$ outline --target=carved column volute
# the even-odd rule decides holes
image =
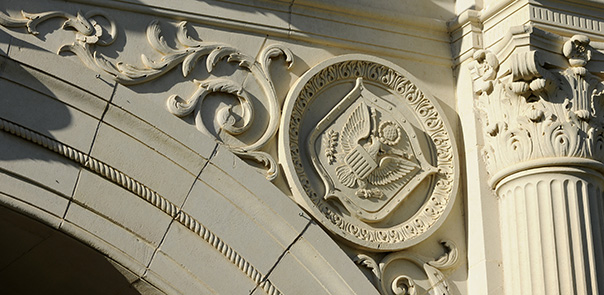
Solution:
[[[503,71],[499,69],[499,62],[495,54],[484,50],[477,51],[474,55],[475,62],[470,66],[475,76],[474,89],[477,96],[476,107],[483,125],[485,147],[483,153],[490,176],[490,183],[494,188],[507,176],[532,166],[550,166],[551,161],[572,163],[592,168],[599,169],[604,156],[604,139],[602,132],[604,113],[602,102],[604,91],[604,85],[599,78],[587,71],[585,67],[591,58],[593,48],[589,46],[590,40],[586,36],[576,35],[565,42],[561,52],[568,60],[568,69],[559,69],[547,64],[538,51],[528,51],[511,54],[509,62],[509,69]]]
[[[502,66],[494,53],[483,50],[476,51],[470,69],[473,73],[477,113],[482,124],[484,143],[483,153],[489,176],[489,181],[499,200],[503,267],[506,294],[598,294],[603,292],[603,235],[602,201],[604,178],[604,139],[602,130],[604,125],[604,82],[586,68],[595,51],[588,37],[576,35],[565,41],[559,52],[569,63],[562,69],[559,62],[548,63],[545,54],[538,51],[513,52]]]

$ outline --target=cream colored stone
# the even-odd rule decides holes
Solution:
[[[138,276],[142,276],[156,248],[136,235],[124,228],[101,216],[96,213],[77,204],[71,203],[64,222],[61,225],[60,229],[69,234],[86,243],[110,258],[120,262],[124,266]]]
[[[367,278],[355,269],[354,263],[347,257],[342,255],[343,251],[336,243],[320,242],[328,237],[325,231],[313,221],[305,230],[300,237],[289,250],[283,260],[278,263],[277,266],[269,278],[273,283],[278,284],[285,280],[289,273],[291,275],[290,269],[299,269],[293,272],[294,276],[299,274],[301,276],[308,275],[313,277],[308,284],[317,286],[309,287],[309,289],[316,288],[324,288],[324,291],[317,293],[338,294],[377,294],[376,290],[369,285]],[[310,290],[306,293],[312,293]]]
[[[149,97],[145,95],[141,95],[119,84],[116,90],[112,104],[116,105],[119,109],[113,108],[116,114],[109,114],[108,120],[111,120],[111,116],[122,114],[127,118],[134,117],[133,120],[140,119],[142,122],[136,125],[149,126],[160,129],[152,133],[163,133],[177,141],[195,153],[206,159],[210,156],[215,147],[216,143],[208,137],[199,134],[197,130],[192,126],[185,126],[181,120],[168,112],[163,108],[167,96],[163,93],[160,98],[162,107],[149,102]],[[148,142],[152,145],[156,145],[158,143]],[[152,127],[146,127],[147,130]],[[164,122],[171,122],[167,124]]]
[[[111,105],[104,117],[103,121],[115,128],[135,138],[157,152],[185,169],[192,174],[198,174],[207,161],[204,157],[209,157],[209,154],[203,156],[198,153],[207,153],[211,144],[204,146],[208,150],[192,151],[185,145],[179,142],[172,137],[146,122],[143,121],[118,107]],[[206,139],[206,142],[210,140]]]
[[[173,223],[166,236],[163,244],[155,259],[151,263],[150,270],[163,276],[167,276],[166,272],[175,267],[170,267],[170,258],[180,264],[181,271],[188,271],[198,280],[207,285],[206,290],[209,288],[223,293],[234,294],[245,294],[250,292],[255,286],[255,282],[248,278],[244,272],[240,271],[236,265],[232,263],[227,259],[210,244],[204,241],[196,234],[178,223]],[[202,289],[199,287],[193,287],[190,284],[182,286],[184,288],[178,292],[184,292],[188,290]],[[228,277],[223,276],[226,273],[230,273]]]
[[[51,189],[45,189],[29,181],[14,174],[8,174],[12,172],[3,169],[0,175],[0,188],[2,203],[7,206],[15,207],[30,214],[38,217],[52,227],[58,227],[61,219],[66,211],[69,201],[65,196],[61,196]]]
[[[264,175],[246,167],[244,162],[222,146],[218,146],[216,153],[210,162],[214,165],[208,165],[199,178],[209,185],[217,189],[234,203],[258,216],[253,218],[264,219],[263,223],[275,227],[274,231],[282,244],[289,244],[293,239],[306,226],[308,219],[304,216],[304,211],[293,203],[275,187],[268,183]],[[254,197],[250,199],[241,196],[250,194]],[[235,184],[230,187],[230,183]],[[225,180],[226,183],[220,182]],[[258,212],[266,212],[261,214]]]
[[[336,12],[321,11],[321,17],[316,17],[317,11],[300,6],[294,5],[292,9],[291,22],[292,38],[301,38],[311,35],[314,42],[331,44],[336,43],[338,47],[370,50],[376,53],[392,56],[421,59],[420,55],[427,54],[433,57],[431,62],[438,64],[450,64],[448,38],[444,31],[445,27],[442,23],[441,31],[431,30],[430,38],[425,38],[426,34],[422,28],[410,26],[403,27],[395,26],[393,22],[385,24],[377,21],[360,17],[355,18]]]
[[[154,258],[151,267],[145,275],[146,279],[154,282],[162,290],[169,294],[215,294],[218,292],[214,289],[210,288],[208,284],[203,281],[203,277],[196,276],[186,267],[178,263],[163,252],[159,251]]]
[[[9,134],[3,132],[0,136],[1,140],[0,151],[1,166],[3,173],[17,177],[36,186],[40,186],[43,190],[48,190],[51,195],[57,195],[66,199],[70,198],[78,176],[80,168],[72,162],[47,150],[43,149],[36,145]],[[14,194],[16,198],[21,198],[16,189],[7,188],[2,190],[7,193]],[[54,206],[50,206],[46,210],[56,213],[58,217],[63,215]],[[40,199],[41,205],[45,204],[42,197]],[[23,198],[29,198],[26,194]]]
[[[1,74],[4,79],[0,80],[0,84],[3,92],[0,102],[5,106],[0,111],[0,117],[4,119],[31,129],[37,132],[55,139],[83,152],[89,152],[98,123],[106,103],[97,97],[66,83],[23,65],[10,60],[5,60]]]
[[[50,44],[45,41],[37,39],[31,35],[24,39],[19,37],[15,37],[16,33],[10,32],[13,36],[9,53],[9,57],[30,66],[35,67],[53,76],[60,77],[71,84],[80,86],[88,91],[97,95],[104,100],[109,100],[114,89],[115,83],[105,78],[97,78],[97,73],[86,70],[86,68],[76,56],[59,56],[55,53],[64,43],[68,44],[73,42],[73,34],[54,37],[46,35],[45,39],[52,40]]]
[[[196,182],[182,210],[188,213],[216,235],[220,237],[222,241],[234,248],[262,273],[267,273],[277,260],[277,259],[294,240],[296,232],[292,230],[288,235],[270,227],[276,222],[265,222],[267,218],[261,216],[272,214],[269,208],[262,210],[260,206],[252,206],[241,201],[241,199],[252,199],[257,198],[250,193],[242,191],[236,194],[240,199],[232,200],[225,196],[234,195],[226,188],[241,185],[226,177],[222,179],[223,186],[212,188],[200,181]],[[285,239],[288,236],[290,240]]]
[[[125,174],[147,186],[177,206],[181,206],[196,176],[175,163],[170,159],[141,142],[103,123],[100,127],[92,149],[91,156],[99,160],[103,161]],[[198,164],[200,171],[204,161],[201,157]]]
[[[602,237],[601,198],[601,111],[604,23],[602,1],[380,1],[267,0],[197,1],[130,0],[126,1],[31,1],[5,0],[0,5],[0,174],[0,204],[64,231],[114,260],[136,290],[150,294],[278,294],[372,294],[378,289],[385,294],[601,294]],[[353,53],[383,58],[409,72],[420,90],[432,93],[460,153],[453,152],[461,188],[425,212],[448,212],[420,243],[386,251],[387,246],[349,243],[322,219],[306,228],[311,216],[321,216],[323,210],[301,199],[300,186],[286,173],[317,168],[309,162],[294,169],[285,154],[291,148],[279,136],[299,129],[276,125],[302,104],[291,107],[284,100],[299,78],[313,73],[324,60]],[[320,118],[352,90],[312,93],[323,101],[314,105],[309,117],[318,119],[304,127],[300,144],[306,147]],[[419,185],[416,202],[405,202],[399,217],[410,218],[422,202],[433,200],[426,193],[434,181]],[[30,32],[20,10],[35,13],[59,11],[58,17],[30,22]],[[330,140],[318,144],[320,151],[302,150],[302,158],[323,157]],[[295,64],[288,70],[282,56],[267,66],[264,58],[290,52]],[[424,144],[427,164],[437,158],[436,142]],[[365,81],[359,83],[381,98],[392,93]],[[329,120],[337,131],[364,120]],[[54,53],[66,43],[81,56]],[[395,117],[418,123],[412,110]],[[368,154],[371,139],[353,143]],[[111,18],[114,22],[117,36],[112,44],[104,44],[111,36]],[[321,198],[330,181],[318,182],[316,189]],[[357,214],[342,204],[337,210],[345,217]],[[205,61],[225,53],[213,69]],[[386,218],[379,226],[389,228],[396,220]],[[405,128],[422,137],[425,128]],[[336,183],[342,183],[336,172],[327,169]],[[183,40],[185,28],[196,42]],[[96,63],[93,57],[105,57],[108,63]],[[381,111],[375,122],[390,118]],[[327,199],[333,206],[342,199]],[[341,145],[330,150],[342,154]]]
[[[102,216],[107,216],[109,220],[138,236],[143,240],[152,245],[159,246],[162,239],[167,230],[168,226],[173,218],[138,196],[118,186],[103,178],[88,171],[82,171],[78,180],[78,184],[74,192],[73,202],[96,212]]]
[[[167,293],[163,292],[145,280],[141,279],[132,284],[132,287],[137,290],[140,294],[158,295],[162,295]]]
[[[443,222],[452,206],[457,193],[458,167],[453,134],[438,105],[414,83],[415,79],[404,70],[383,60],[363,55],[346,55],[324,61],[303,75],[290,91],[286,100],[279,139],[280,158],[296,201],[324,226],[337,235],[362,248],[378,251],[401,250],[418,243],[428,237]],[[438,150],[437,157],[429,151],[434,148]],[[406,208],[417,208],[415,212],[405,212]],[[439,183],[438,188],[428,183]],[[418,136],[415,130],[423,130]]]
[[[276,249],[283,247],[287,247],[303,229],[308,220],[299,215],[303,213],[303,211],[293,206],[289,199],[275,188],[265,187],[268,191],[273,191],[273,194],[263,192],[261,183],[266,183],[266,179],[262,179],[262,175],[248,169],[242,174],[246,174],[248,178],[252,179],[256,178],[256,184],[252,185],[252,181],[240,183],[235,179],[221,171],[213,165],[208,165],[201,174],[200,179],[204,183],[198,188],[202,190],[204,185],[218,193],[229,201],[236,205],[248,218],[257,222],[259,227],[264,227],[266,232],[276,240],[269,243],[276,243]],[[243,164],[239,159],[232,158],[232,161],[240,165]],[[227,227],[222,229],[223,231],[230,229]],[[223,226],[229,226],[228,223]],[[267,204],[271,204],[270,208]]]
[[[5,56],[9,55],[8,54],[8,50],[10,45],[11,40],[11,36],[4,31],[4,28],[1,28],[0,31],[0,55]]]

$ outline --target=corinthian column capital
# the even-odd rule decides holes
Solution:
[[[549,63],[542,52],[531,50],[512,53],[503,67],[494,53],[484,50],[478,50],[474,55],[475,60],[470,66],[474,79],[474,90],[477,96],[476,105],[484,132],[484,145],[483,154],[490,176],[490,185],[496,188],[504,178],[523,170],[549,166],[583,166],[599,171],[604,171],[604,103],[604,84],[601,78],[588,70],[587,65],[595,54],[601,54],[590,43],[590,39],[583,35],[574,35],[563,43],[563,47],[556,49],[559,53],[558,59],[564,58],[567,62],[565,67],[560,67],[559,61]]]

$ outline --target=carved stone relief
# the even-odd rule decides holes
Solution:
[[[427,290],[431,292],[430,294],[447,295],[451,294],[449,285],[441,270],[452,267],[458,260],[458,251],[455,245],[449,241],[440,242],[446,250],[445,253],[436,259],[427,258],[408,251],[400,251],[389,254],[383,258],[378,262],[368,255],[362,254],[357,255],[354,259],[356,263],[372,270],[374,283],[382,294],[395,295],[409,295],[426,294]],[[414,267],[421,268],[421,273],[428,281],[428,290],[423,289],[408,273],[410,268],[405,262],[410,262]]]
[[[602,253],[601,232],[602,220],[596,217],[601,214],[602,181],[604,173],[604,107],[602,103],[604,84],[600,76],[588,71],[589,61],[598,53],[587,36],[575,35],[567,39],[558,49],[559,55],[538,51],[514,52],[506,62],[506,70],[500,70],[500,63],[495,54],[484,50],[477,50],[470,68],[474,75],[474,90],[477,95],[476,106],[482,122],[484,143],[483,155],[490,177],[490,183],[498,197],[504,286],[506,294],[594,294],[602,291],[600,275],[601,259],[590,253]],[[563,40],[560,36],[549,34],[548,39]],[[566,59],[564,63],[555,61],[562,57]],[[602,44],[595,44],[602,49]]]
[[[356,246],[373,251],[390,251],[403,249],[422,241],[442,223],[455,199],[458,175],[457,157],[452,134],[437,104],[420,90],[403,70],[383,60],[363,55],[350,55],[325,61],[304,74],[288,94],[282,120],[280,139],[280,158],[296,199],[318,220],[331,231]]]
[[[124,85],[143,83],[154,80],[182,64],[182,75],[187,79],[200,59],[206,58],[206,71],[211,72],[220,61],[233,62],[250,73],[263,93],[263,105],[269,110],[266,126],[253,128],[257,118],[252,95],[244,89],[241,82],[225,77],[206,80],[191,80],[196,86],[196,91],[186,98],[175,93],[166,99],[166,109],[177,117],[194,116],[197,129],[225,144],[238,156],[259,162],[267,168],[267,179],[274,180],[278,172],[277,161],[262,149],[280,129],[279,158],[297,203],[304,207],[327,229],[355,247],[372,252],[386,252],[403,250],[424,240],[444,222],[455,200],[459,175],[458,158],[453,133],[436,101],[420,90],[411,76],[402,69],[386,61],[365,55],[341,56],[324,62],[306,72],[289,92],[284,108],[280,108],[269,72],[270,60],[282,54],[290,67],[293,62],[293,53],[278,44],[266,46],[257,60],[226,44],[196,40],[188,35],[186,22],[179,23],[174,46],[167,46],[157,20],[147,26],[146,35],[149,46],[163,56],[155,60],[142,54],[140,65],[107,60],[94,47],[111,45],[117,37],[116,23],[110,16],[98,11],[75,15],[59,12],[33,14],[22,12],[22,18],[12,18],[0,13],[0,25],[8,27],[26,27],[28,32],[35,35],[37,25],[51,18],[66,18],[62,28],[73,30],[75,35],[73,43],[62,46],[58,52],[73,52],[88,67]],[[372,266],[377,286],[383,294],[416,294],[419,287],[411,276],[401,275],[407,268],[397,266],[398,261],[408,261],[422,269],[433,289],[448,295],[448,286],[440,270],[452,266],[458,258],[454,244],[446,243],[448,251],[442,258],[434,260],[403,251],[388,254],[378,263],[367,255],[359,254],[358,262]],[[203,103],[208,95],[217,92],[234,96],[236,104],[220,108],[212,116],[222,133],[213,133],[203,120]],[[244,259],[184,212],[177,220],[197,233],[218,250],[233,253],[224,255],[235,264]],[[132,191],[145,186],[124,175],[102,175]],[[258,284],[262,275],[247,263],[239,268]],[[230,140],[246,133],[252,129],[261,130],[253,140],[242,141]],[[154,204],[164,199],[155,193],[146,191],[139,196]],[[279,290],[268,282],[261,286],[268,294],[280,294]],[[0,121],[6,132],[23,127]],[[66,155],[84,166],[94,162]],[[166,212],[172,216],[177,208],[170,204]],[[94,18],[103,18],[108,27],[101,26]],[[96,172],[97,167],[86,167]]]
[[[481,114],[485,136],[484,158],[491,177],[490,183],[494,186],[504,177],[522,169],[527,165],[535,165],[534,161],[542,160],[549,164],[552,160],[544,160],[554,157],[561,161],[596,167],[604,160],[604,110],[601,99],[604,94],[604,84],[600,78],[587,71],[585,67],[591,58],[593,49],[590,45],[590,40],[586,36],[576,35],[564,43],[561,53],[568,59],[569,67],[565,69],[558,69],[546,62],[537,51],[532,51],[516,53],[511,56],[511,70],[506,72],[499,71],[499,61],[493,53],[481,49],[474,54],[475,61],[470,67],[475,76],[474,90],[478,96],[476,107]]]
[[[206,58],[206,70],[211,73],[221,60],[236,63],[242,68],[250,72],[262,90],[264,96],[260,98],[268,110],[266,125],[255,128],[262,130],[245,141],[233,139],[249,131],[251,126],[259,120],[254,120],[255,111],[249,94],[241,86],[243,81],[235,81],[228,77],[224,77],[202,81],[194,80],[198,88],[187,100],[175,94],[167,98],[167,109],[178,117],[194,114],[197,129],[229,147],[232,152],[243,158],[255,161],[265,166],[267,179],[274,180],[277,176],[278,171],[276,162],[271,155],[261,150],[277,132],[280,110],[274,87],[271,81],[268,68],[272,58],[283,55],[289,67],[293,64],[293,55],[288,49],[278,44],[267,45],[262,51],[258,60],[226,44],[215,42],[196,40],[189,36],[186,22],[180,22],[176,36],[176,48],[170,47],[165,41],[158,21],[154,20],[147,27],[146,34],[149,45],[162,56],[158,61],[141,54],[142,66],[121,62],[113,62],[105,58],[96,50],[96,46],[109,46],[115,41],[117,33],[115,20],[101,11],[92,11],[87,13],[74,15],[63,12],[48,12],[35,14],[22,12],[22,18],[12,18],[0,13],[0,25],[8,27],[26,27],[28,32],[34,35],[38,34],[36,27],[42,22],[55,18],[67,19],[63,24],[63,29],[75,30],[74,42],[61,47],[57,53],[70,52],[76,54],[86,66],[100,73],[105,74],[119,83],[126,85],[144,83],[160,77],[178,66],[182,64],[182,76],[188,77],[201,58]],[[204,98],[213,91],[233,95],[238,105],[221,107],[213,116],[220,130],[224,131],[219,136],[210,132],[202,119],[202,106]],[[107,28],[101,26],[94,18],[103,18],[109,24]]]

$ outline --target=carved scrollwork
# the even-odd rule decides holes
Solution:
[[[537,51],[516,53],[511,56],[511,70],[499,76],[498,61],[494,54],[483,50],[477,51],[474,55],[475,61],[469,66],[474,75],[474,90],[477,95],[476,108],[480,112],[483,125],[485,144],[483,151],[488,170],[491,174],[491,184],[495,185],[517,163],[552,157],[571,157],[586,158],[600,162],[604,160],[602,132],[604,128],[604,111],[601,98],[604,90],[604,83],[596,76],[590,73],[585,67],[591,58],[593,48],[589,45],[590,41],[586,36],[576,35],[565,42],[561,52],[568,60],[568,68],[560,69],[546,63]]]
[[[88,44],[106,46],[110,45],[115,41],[117,34],[117,29],[114,21],[110,16],[100,11],[94,10],[83,14],[79,11],[76,16],[63,12],[55,11],[40,13],[29,13],[21,11],[23,18],[20,19],[12,18],[0,13],[0,25],[7,27],[26,27],[28,32],[33,35],[38,35],[37,26],[41,23],[54,18],[62,18],[66,19],[62,26],[63,29],[70,29],[76,31],[76,42],[81,43],[83,47]],[[101,17],[109,22],[110,27],[107,31],[93,18]]]
[[[458,251],[454,243],[450,241],[442,241],[441,243],[445,249],[445,253],[436,259],[426,257],[407,251],[402,251],[391,253],[386,256],[378,263],[372,258],[365,254],[359,254],[353,259],[356,263],[369,269],[373,275],[373,281],[381,294],[394,295],[416,295],[422,287],[430,292],[430,294],[447,295],[451,294],[449,284],[442,271],[451,267],[458,261]],[[413,277],[407,274],[401,274],[401,269],[397,264],[402,261],[410,262],[422,270],[430,285],[421,286],[415,281],[423,278]],[[408,269],[404,266],[402,269]]]
[[[26,27],[29,33],[37,35],[36,26],[51,18],[65,18],[63,29],[71,29],[76,32],[75,41],[60,48],[59,52],[71,52],[78,56],[85,65],[98,72],[106,74],[119,83],[129,85],[148,82],[165,74],[177,66],[182,64],[182,76],[188,77],[201,58],[206,57],[205,67],[208,72],[212,72],[218,63],[225,58],[227,62],[237,63],[241,68],[249,71],[262,90],[268,111],[268,122],[257,139],[250,143],[225,143],[219,138],[233,152],[243,158],[255,161],[267,167],[267,179],[274,180],[278,171],[275,160],[268,153],[260,151],[276,133],[280,116],[280,106],[269,73],[269,66],[272,59],[283,55],[289,68],[293,63],[293,54],[286,48],[278,44],[272,44],[263,49],[258,61],[225,43],[196,40],[189,35],[186,21],[179,23],[176,35],[177,46],[173,49],[165,42],[159,22],[154,20],[147,26],[146,35],[149,45],[163,57],[156,60],[141,54],[141,66],[120,62],[111,62],[95,50],[95,45],[106,46],[112,44],[116,38],[116,25],[112,18],[99,11],[92,11],[85,14],[79,13],[75,16],[64,12],[48,12],[36,14],[22,12],[23,18],[12,18],[0,13],[0,25],[8,27]],[[222,108],[213,115],[221,130],[232,136],[237,136],[246,132],[255,121],[253,105],[247,93],[241,88],[241,84],[226,78],[219,78],[206,81],[193,80],[198,87],[194,94],[186,100],[175,94],[167,99],[168,110],[177,116],[182,117],[194,113],[197,130],[212,136],[204,125],[201,116],[202,102],[207,95],[214,92],[226,93],[234,96],[239,105],[238,111],[232,106]],[[104,28],[93,18],[102,17],[109,23],[109,28]]]

